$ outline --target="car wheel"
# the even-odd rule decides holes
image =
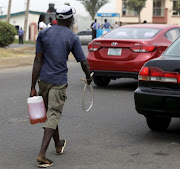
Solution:
[[[147,124],[149,128],[153,131],[162,131],[167,129],[171,121],[171,117],[146,117]]]
[[[109,84],[110,80],[110,79],[106,77],[96,76],[97,77],[93,77],[93,79],[94,83],[98,86],[107,86]]]

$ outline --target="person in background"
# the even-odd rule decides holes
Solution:
[[[92,27],[93,25],[96,21],[96,18],[95,21],[91,23],[90,28],[92,30],[92,39],[94,39],[94,33],[93,30],[94,31]]]
[[[51,17],[49,17],[49,25],[48,23],[47,27],[51,27],[53,24],[53,18]]]
[[[113,29],[120,27],[119,26],[117,21],[116,21],[114,26]]]
[[[41,14],[39,18],[38,25],[38,30],[40,31],[48,27],[47,26],[45,23],[45,15],[43,14]]]
[[[94,22],[91,23],[90,28],[91,30],[93,25],[93,24],[98,20],[96,19],[95,18]]]
[[[98,22],[97,24],[97,19],[95,19],[95,21],[92,26],[92,39],[95,39],[96,37],[96,33],[98,28],[99,29],[100,28],[100,24]]]
[[[67,66],[68,56],[71,51],[77,62],[80,62],[81,67],[85,74],[88,86],[92,82],[92,78],[90,75],[89,65],[86,57],[83,52],[79,38],[69,29],[73,21],[73,16],[75,13],[75,9],[67,5],[63,5],[56,9],[56,14],[57,24],[44,30],[39,32],[38,37],[36,43],[36,54],[33,67],[32,73],[32,77],[30,97],[36,96],[37,94],[35,87],[38,80],[39,88],[39,94],[43,97],[47,113],[47,119],[43,127],[44,129],[44,134],[43,139],[41,145],[40,151],[37,158],[38,167],[45,168],[53,165],[53,161],[45,157],[45,155],[52,137],[55,144],[55,154],[60,155],[62,154],[66,145],[66,139],[59,139],[59,131],[58,124],[60,120],[63,108],[66,98],[66,89],[68,85],[67,78],[67,74],[68,70]]]
[[[107,20],[106,18],[104,21],[105,22],[103,26],[103,28],[107,29],[111,29],[112,28],[110,24]]]
[[[23,44],[23,39],[24,31],[22,30],[22,26],[18,31],[19,39],[19,44]]]

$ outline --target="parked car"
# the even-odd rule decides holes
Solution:
[[[159,57],[165,50],[169,45],[179,37],[180,33],[180,26],[175,25],[147,24],[138,24],[134,25],[130,25],[122,26],[109,32],[106,34],[98,38],[93,40],[88,46],[89,52],[87,57],[89,62],[91,72],[94,72],[94,83],[99,86],[104,86],[108,85],[111,79],[115,79],[123,77],[132,78],[138,79],[138,74],[142,66],[148,61],[155,58]]]
[[[135,105],[137,112],[145,116],[147,121],[147,124],[151,130],[163,130],[167,129],[170,123],[172,117],[176,117],[180,118],[180,38],[177,39],[162,55],[161,57],[152,60],[148,62],[144,65],[140,71],[138,78],[139,82],[138,87],[134,93]]]
[[[81,31],[76,34],[79,36],[79,37],[82,45],[86,45],[92,41],[92,31],[88,30],[86,31]]]

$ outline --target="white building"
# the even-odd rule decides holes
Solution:
[[[37,37],[38,32],[38,28],[37,24],[38,26],[39,15],[43,13],[42,12],[30,11],[29,10],[28,21],[28,25],[26,37],[26,40],[35,41]],[[24,12],[23,10],[22,12],[14,13],[10,15],[10,24],[11,24],[15,26],[17,30],[21,28],[21,26],[24,31],[25,10]],[[1,17],[0,15],[0,20],[2,21],[6,21],[6,15],[2,15]]]

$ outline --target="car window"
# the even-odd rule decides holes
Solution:
[[[117,39],[150,39],[154,37],[161,29],[149,28],[118,28],[120,29],[115,29],[103,36],[104,38]]]
[[[83,35],[84,33],[84,31],[80,31],[82,32],[78,32],[77,35]]]
[[[78,36],[87,35],[92,35],[92,31],[82,31],[77,33]]]
[[[92,31],[86,31],[86,33],[84,34],[88,35],[92,35]]]
[[[178,28],[174,29],[172,29],[165,33],[165,37],[172,42],[174,42],[180,35],[180,30],[179,32]]]
[[[180,38],[178,38],[168,49],[164,52],[163,57],[170,58],[175,57],[180,59],[180,46],[179,48],[180,44]]]

